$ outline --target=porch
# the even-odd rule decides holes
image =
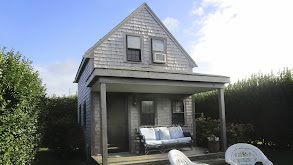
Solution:
[[[221,76],[199,74],[193,73],[146,71],[109,69],[95,69],[89,78],[87,86],[91,88],[91,101],[93,106],[91,109],[91,122],[92,126],[91,133],[91,155],[95,155],[97,162],[104,162],[102,164],[115,163],[113,155],[108,153],[108,144],[125,144],[122,148],[131,153],[136,153],[138,146],[136,135],[136,131],[139,126],[144,125],[141,119],[146,119],[141,115],[145,113],[142,108],[143,103],[150,102],[152,105],[147,108],[151,113],[153,121],[151,125],[172,125],[174,120],[172,116],[173,114],[172,102],[178,100],[182,100],[185,108],[181,111],[183,115],[183,131],[192,133],[193,139],[196,139],[195,134],[196,130],[195,123],[195,107],[193,94],[208,91],[215,90],[219,90],[219,110],[221,122],[221,135],[222,143],[221,147],[222,151],[226,151],[226,134],[224,100],[224,84],[229,82],[229,78]],[[135,154],[130,160],[145,160],[145,162],[155,159],[152,157]],[[125,164],[129,164],[128,160],[126,156],[119,155],[117,160],[120,162],[125,158]],[[168,162],[166,153],[164,158],[160,153],[158,157],[159,160],[163,159]],[[203,156],[204,151],[192,153]],[[117,142],[124,139],[124,142]],[[123,132],[118,132],[122,130],[126,130]],[[97,157],[98,153],[102,155]],[[114,135],[115,132],[119,135]],[[133,161],[131,164],[136,164]],[[141,164],[139,161],[137,164]]]
[[[170,164],[168,158],[168,152],[162,154],[159,152],[152,152],[148,155],[144,155],[141,153],[136,153],[122,152],[120,153],[109,153],[108,158],[108,164],[115,165],[137,164],[142,165],[150,165],[148,164],[157,165],[163,165]],[[202,163],[213,164],[223,164],[224,162],[224,152],[212,153],[205,154],[204,152],[208,150],[207,148],[195,147],[194,146],[192,150],[189,149],[191,148],[185,148],[181,150],[189,159],[195,162]],[[93,160],[99,164],[102,164],[102,156],[92,156]]]

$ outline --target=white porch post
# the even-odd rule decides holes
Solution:
[[[107,143],[108,145],[107,138],[107,114],[106,97],[106,85],[105,83],[101,83],[100,86],[100,91],[101,107],[101,111],[102,129],[102,162],[103,165],[107,165],[108,163],[108,148]]]
[[[226,131],[226,127],[225,110],[224,93],[224,88],[219,88],[221,89],[218,89],[219,108],[220,123],[221,137],[221,149],[224,153],[226,151],[227,147],[227,142]]]

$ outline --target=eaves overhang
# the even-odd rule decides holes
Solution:
[[[179,72],[161,72],[137,70],[113,69],[108,69],[96,68],[88,78],[87,82],[87,86],[98,90],[97,86],[101,83],[107,83],[110,92],[141,92],[139,93],[148,92],[153,93],[157,91],[159,93],[165,93],[170,92],[184,94],[190,94],[213,90],[215,89],[224,88],[225,84],[230,82],[230,78],[225,76],[213,75],[207,74]]]
[[[74,83],[78,83],[80,77],[82,73],[84,68],[85,68],[86,65],[89,60],[89,58],[83,58],[78,69],[76,76],[73,82]]]

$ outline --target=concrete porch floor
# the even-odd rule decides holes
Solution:
[[[168,158],[168,152],[162,154],[159,152],[150,152],[149,155],[144,155],[140,153],[133,153],[124,152],[120,153],[109,153],[108,160],[108,164],[115,165],[140,164],[138,165],[163,165],[170,164]],[[187,157],[194,162],[211,164],[223,164],[224,162],[224,152],[212,153],[205,154],[204,152],[208,150],[209,149],[197,147],[193,147],[193,151],[189,148],[185,148],[181,150]],[[102,156],[92,156],[92,157],[97,163],[102,164]]]

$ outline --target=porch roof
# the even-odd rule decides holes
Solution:
[[[229,83],[231,78],[224,76],[197,73],[179,72],[172,72],[163,70],[157,71],[144,69],[142,70],[129,69],[105,68],[95,68],[89,77],[87,82],[87,86],[92,88],[93,91],[100,91],[99,84],[102,83],[107,83],[107,92],[118,92],[141,93],[161,93],[184,94],[193,94],[216,89],[223,88],[225,83]]]

